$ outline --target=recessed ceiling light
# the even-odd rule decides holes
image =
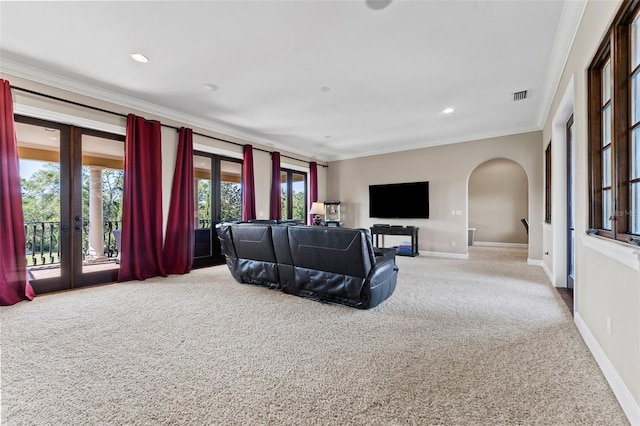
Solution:
[[[320,91],[325,92],[327,92],[331,90],[331,88],[324,86],[320,88]]]
[[[372,10],[381,10],[389,6],[392,2],[392,0],[365,0],[365,3],[368,8]]]
[[[49,128],[44,128],[45,131],[50,132],[54,132],[57,130]]]
[[[138,53],[131,53],[130,56],[132,59],[138,62],[143,63],[148,63],[149,61],[149,60],[145,55]]]
[[[446,108],[442,111],[442,112],[446,114],[450,114],[450,113],[454,112],[454,109],[450,107]]]
[[[208,90],[214,92],[218,90],[218,86],[217,86],[213,84],[206,83],[202,85],[202,87],[203,89]]]

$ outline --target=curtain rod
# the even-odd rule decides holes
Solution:
[[[66,99],[20,87],[11,85],[12,89],[20,91],[38,96],[57,101],[101,112],[121,117],[126,119],[127,115],[109,110]],[[193,134],[203,137],[239,146],[243,146],[246,144],[239,143],[204,134],[194,131]],[[310,163],[309,161],[281,154],[281,157],[287,158],[301,162]],[[177,127],[161,123],[161,126],[173,129],[177,131],[180,129]],[[254,147],[255,150],[271,154],[274,151],[270,151],[263,149]],[[323,164],[316,164],[319,166],[327,168],[329,167]]]

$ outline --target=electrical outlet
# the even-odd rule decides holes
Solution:
[[[452,210],[451,213],[452,216],[455,216],[456,212],[455,210]]]
[[[454,247],[456,246],[456,242],[452,240],[451,242],[451,246]]]
[[[612,322],[610,317],[608,315],[606,318],[606,331],[609,336],[613,335],[612,334]]]

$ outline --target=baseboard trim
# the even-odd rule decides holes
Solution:
[[[528,244],[518,243],[493,242],[473,241],[473,245],[477,246],[498,247],[524,248],[528,248]]]
[[[550,281],[552,283],[554,282],[553,277],[553,275],[551,271],[543,261],[542,263],[542,267]]]
[[[444,258],[459,259],[464,260],[469,259],[469,255],[468,253],[464,254],[456,253],[443,252],[427,251],[420,251],[420,255]]]
[[[613,391],[625,414],[632,425],[640,425],[640,406],[635,400],[633,396],[620,377],[604,351],[599,344],[587,325],[578,312],[574,313],[574,321],[577,328],[595,359]]]
[[[550,282],[553,283],[552,274],[543,260],[537,259],[533,259],[527,258],[527,263],[528,265],[537,266],[541,267],[544,271],[549,279]]]

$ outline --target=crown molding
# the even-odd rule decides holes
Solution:
[[[551,55],[545,78],[542,94],[542,98],[536,120],[536,124],[541,128],[543,128],[551,108],[553,100],[558,89],[572,47],[587,4],[588,0],[573,0],[569,1],[564,1],[562,13],[554,41]]]
[[[251,134],[230,126],[181,112],[142,100],[114,91],[103,88],[38,68],[23,64],[0,56],[0,73],[4,73],[59,89],[131,109],[176,121],[186,126],[191,126],[210,131],[226,136],[242,140],[248,143],[257,143],[273,148],[274,151],[281,150],[307,157],[312,157],[317,155],[279,144],[274,141]],[[318,157],[319,162],[327,159]]]
[[[441,139],[432,143],[415,144],[411,146],[407,146],[400,149],[394,146],[387,149],[372,150],[365,153],[361,153],[350,155],[342,155],[330,156],[327,161],[339,161],[378,155],[394,153],[413,150],[424,149],[446,145],[451,145],[461,143],[477,141],[487,139],[496,138],[533,132],[543,130],[540,127],[533,125],[520,128],[506,130],[498,132],[490,132],[474,134],[459,138]]]

